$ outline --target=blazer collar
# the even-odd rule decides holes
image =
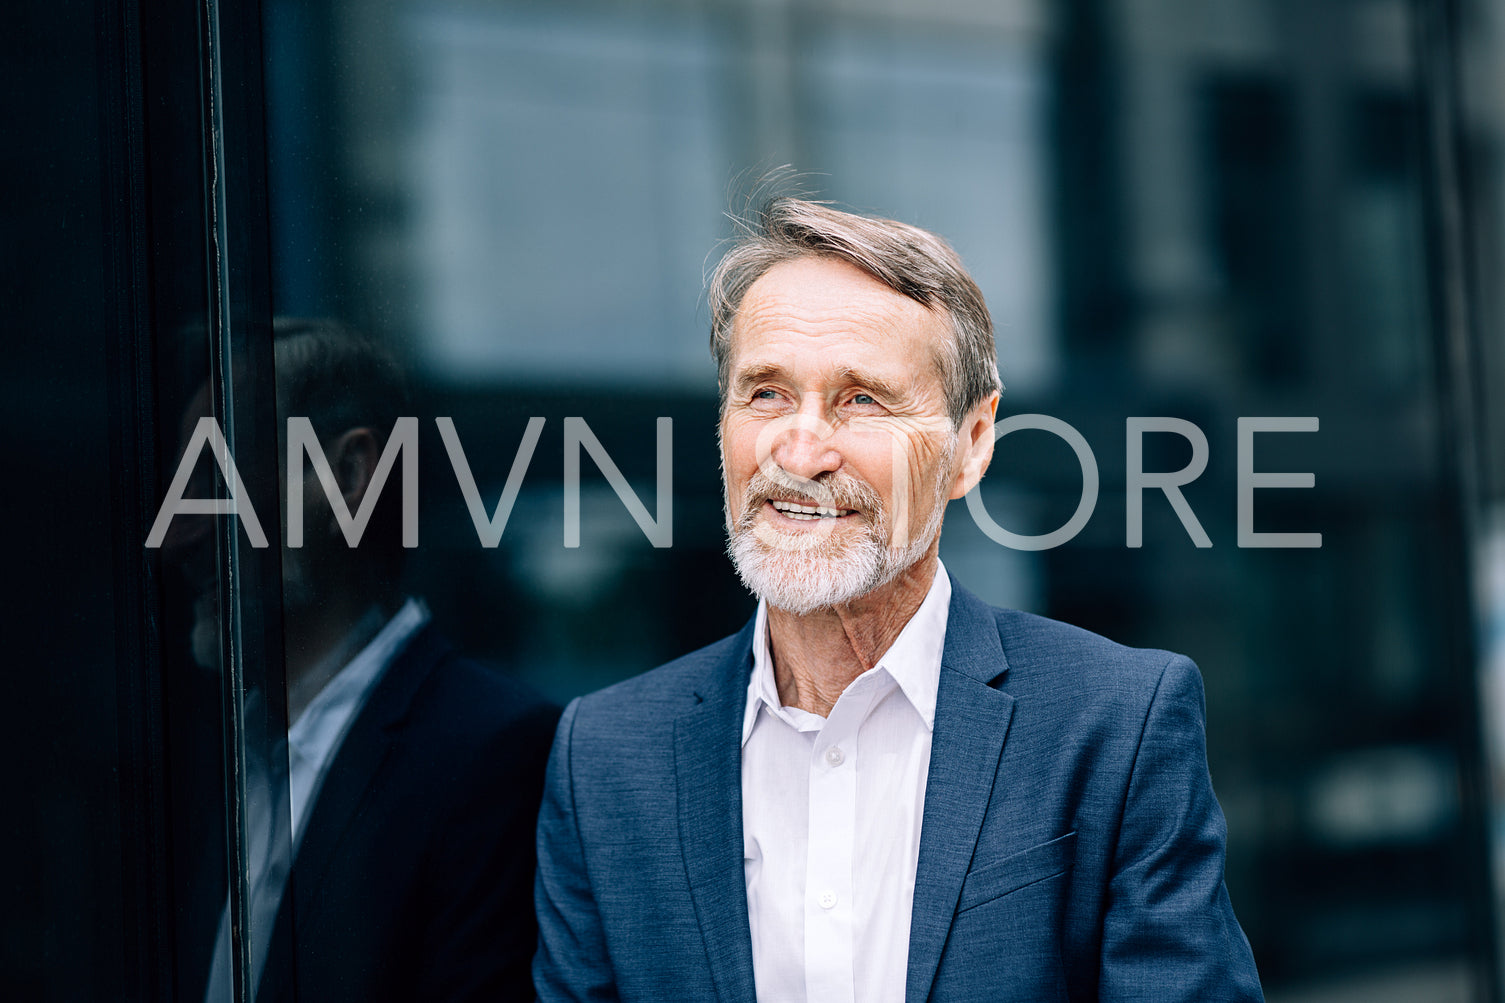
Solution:
[[[388,666],[345,736],[313,805],[278,911],[262,980],[255,993],[258,1003],[280,1003],[293,998],[293,939],[297,924],[310,914],[318,887],[347,829],[368,796],[418,692],[434,667],[453,650],[431,623],[419,629]]]
[[[910,931],[906,1001],[920,1003],[929,995],[991,794],[1014,706],[1014,698],[994,688],[1009,671],[993,609],[953,582],[929,766]]]
[[[953,580],[946,638],[942,661],[944,667],[989,686],[997,685],[1009,669],[999,632],[995,609]]]
[[[740,732],[751,669],[754,619],[716,657],[712,657],[695,692],[698,703],[675,721],[675,770],[677,785],[680,841],[695,910],[718,999],[729,1002],[752,999],[755,995],[750,931],[743,862]]]
[[[453,649],[431,623],[417,630],[383,673],[343,739],[316,798],[294,860],[292,876],[293,898],[297,914],[305,916],[326,868],[363,800],[367,797],[418,692],[434,667]]]

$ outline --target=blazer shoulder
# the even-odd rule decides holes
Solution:
[[[1182,666],[1195,675],[1197,669],[1190,659],[1167,650],[1126,646],[1083,628],[1041,616],[1011,609],[994,609],[993,613],[1012,678],[1016,681],[1042,676],[1074,685],[1104,685],[1157,688],[1168,669]]]

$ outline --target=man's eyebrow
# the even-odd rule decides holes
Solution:
[[[782,376],[785,372],[784,367],[776,363],[766,362],[751,366],[736,373],[732,381],[733,390],[742,391],[754,384]]]
[[[885,400],[896,401],[905,399],[908,395],[903,387],[885,378],[847,366],[842,366],[832,372],[830,378],[832,383],[847,386],[858,386]],[[740,394],[757,383],[782,378],[787,374],[785,368],[777,362],[764,362],[749,367],[735,374],[732,381],[732,389]]]
[[[849,367],[841,367],[832,374],[835,382],[851,386],[859,386],[889,401],[904,400],[908,395],[904,388],[884,378]]]

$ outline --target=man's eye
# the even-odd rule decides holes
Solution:
[[[763,399],[767,400],[776,399],[778,395],[776,391],[767,389],[756,392],[753,399]]]
[[[870,395],[864,394],[857,394],[852,398],[852,403],[861,405],[876,404],[876,401]]]

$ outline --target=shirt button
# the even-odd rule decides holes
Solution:
[[[845,758],[844,754],[840,748],[834,746],[827,749],[825,754],[825,758],[829,765],[833,767],[839,767],[843,763]]]
[[[820,894],[817,901],[821,908],[828,910],[833,908],[837,903],[837,894],[833,891],[827,890]]]

